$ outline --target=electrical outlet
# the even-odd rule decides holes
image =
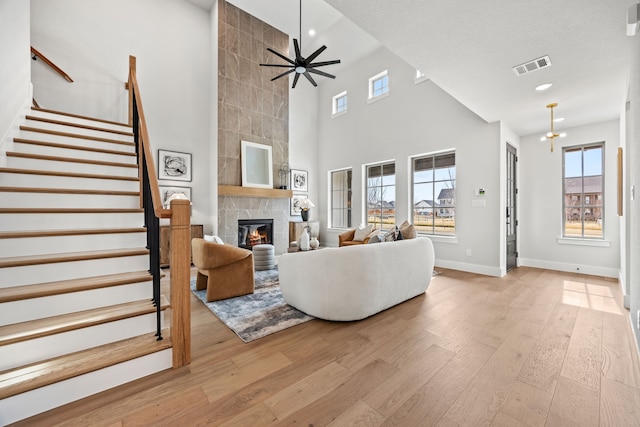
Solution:
[[[640,309],[638,309],[637,312],[637,329],[640,330]]]
[[[471,257],[472,255],[472,250],[470,249],[466,249],[466,255],[467,257]]]

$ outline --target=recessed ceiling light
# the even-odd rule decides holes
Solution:
[[[542,136],[540,139],[540,141],[544,141],[543,142],[547,140],[547,137],[546,136]]]
[[[310,29],[308,32],[308,33],[310,36],[314,36],[316,33],[314,29]]]
[[[546,90],[552,86],[552,83],[545,83],[540,85],[535,88],[536,91],[542,91]]]
[[[563,117],[558,117],[560,118],[556,118],[555,117],[554,122],[561,122],[565,120],[565,118]]]
[[[567,136],[567,134],[563,132],[564,133],[560,133],[559,136],[563,138]]]

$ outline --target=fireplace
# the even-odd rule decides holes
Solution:
[[[239,247],[251,250],[255,245],[262,244],[273,244],[273,219],[238,219],[238,245]]]

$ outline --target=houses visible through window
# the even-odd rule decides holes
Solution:
[[[366,182],[367,224],[371,224],[377,229],[390,229],[395,226],[395,162],[387,162],[379,164],[366,166]]]
[[[564,172],[563,185],[563,237],[574,238],[583,238],[604,239],[603,223],[604,203],[603,193],[604,143],[571,147],[564,147],[563,152],[563,168]]]
[[[332,102],[332,116],[335,117],[343,114],[348,111],[347,95],[347,91],[344,91],[333,97]]]
[[[369,79],[369,101],[376,99],[388,94],[389,90],[388,71],[386,70]]]
[[[352,171],[350,168],[336,171],[330,171],[331,187],[331,221],[330,226],[334,228],[350,228],[352,225],[352,204],[351,200],[352,194]]]
[[[419,233],[450,236],[455,235],[456,176],[455,151],[437,154],[420,156],[412,159],[413,221],[413,225]]]

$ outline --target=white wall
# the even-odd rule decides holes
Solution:
[[[193,208],[192,223],[205,223],[205,231],[210,231],[213,225],[210,186],[212,181],[210,173],[210,134],[212,79],[211,13],[186,1],[162,0],[138,0],[133,2],[125,0],[100,1],[72,0],[32,0],[31,5],[31,38],[33,46],[47,56],[74,79],[75,83],[68,83],[38,61],[33,66],[34,96],[42,106],[118,121],[127,121],[127,93],[124,88],[128,70],[128,55],[137,56],[138,75],[154,156],[158,148],[193,153],[193,182],[163,181],[161,185],[192,186]]]
[[[540,135],[533,135],[521,138],[520,164],[520,174],[523,178],[520,183],[520,221],[519,231],[521,239],[520,265],[599,275],[618,278],[620,264],[620,238],[616,191],[617,183],[617,148],[619,144],[619,121],[615,120],[575,128],[563,129],[567,134],[567,138],[556,138],[555,149],[551,154],[548,141],[540,142]],[[605,141],[604,195],[605,199],[604,226],[606,247],[583,246],[559,244],[558,239],[561,235],[562,221],[562,147]]]
[[[457,184],[456,239],[433,238],[438,266],[500,276],[500,251],[503,244],[500,234],[501,217],[500,134],[500,123],[488,124],[430,81],[414,84],[415,69],[387,50],[382,48],[354,64],[348,64],[348,58],[341,58],[348,66],[340,69],[335,80],[325,80],[319,88],[318,135],[318,169],[323,176],[319,176],[319,196],[318,213],[327,244],[337,245],[337,236],[342,230],[327,230],[328,218],[328,198],[327,171],[347,167],[353,167],[353,209],[354,227],[364,220],[363,179],[362,165],[392,159],[396,160],[396,222],[410,219],[410,176],[409,156],[456,148]],[[368,105],[368,78],[388,68],[390,95]],[[331,119],[331,98],[344,90],[348,91],[349,113]],[[474,189],[479,187],[487,189],[486,208],[473,208]],[[471,249],[472,257],[465,256],[466,249]]]
[[[30,56],[30,24],[29,20],[30,2],[22,0],[0,0],[0,56],[2,60],[0,66],[0,166],[6,165],[6,159],[5,154],[12,141],[13,137],[17,134],[18,119],[23,113],[24,108],[30,104],[31,61]]]

